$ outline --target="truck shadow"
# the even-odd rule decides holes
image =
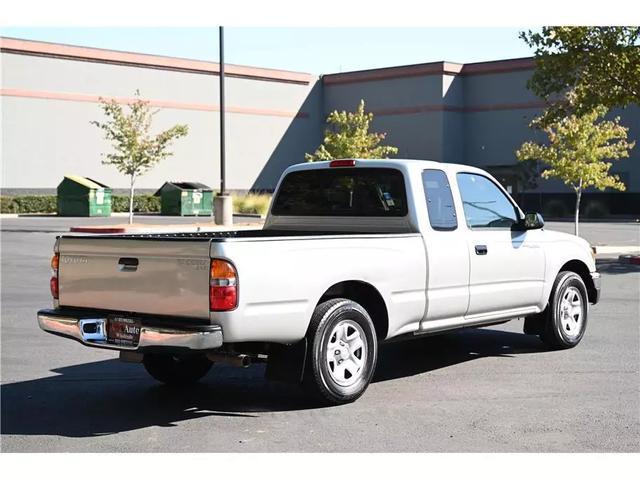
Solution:
[[[174,427],[185,420],[219,416],[241,420],[249,420],[264,412],[301,411],[319,407],[306,396],[298,386],[269,382],[264,379],[264,365],[257,365],[244,369],[215,365],[203,382],[192,387],[176,389],[159,385],[149,378],[141,365],[122,363],[115,359],[54,369],[55,376],[1,385],[1,435],[53,435],[69,437],[90,437],[140,429],[153,426]],[[425,373],[468,361],[485,357],[505,357],[542,351],[542,345],[537,338],[516,333],[495,330],[477,329],[403,342],[391,343],[382,346],[374,382],[381,382]]]

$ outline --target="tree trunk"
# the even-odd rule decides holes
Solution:
[[[579,234],[579,212],[580,204],[582,189],[582,180],[580,180],[580,184],[579,185],[576,189],[576,203],[575,214],[574,233],[577,237]]]
[[[134,187],[135,177],[133,174],[130,178],[130,188],[129,209],[129,224],[133,224],[133,209]]]

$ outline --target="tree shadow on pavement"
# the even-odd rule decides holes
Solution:
[[[244,370],[216,364],[202,382],[191,387],[173,388],[160,385],[148,376],[141,365],[124,363],[114,359],[66,367],[52,370],[58,375],[32,380],[1,385],[1,435],[55,435],[69,437],[89,437],[134,430],[153,426],[174,427],[179,422],[202,417],[219,417],[243,420],[253,418],[263,412],[305,410],[319,407],[298,386],[265,381],[264,365],[258,364]],[[400,342],[384,344],[381,348],[374,383],[425,373],[483,357],[510,357],[517,354],[535,353],[544,350],[538,338],[517,333],[486,329],[473,329],[455,333]]]
[[[599,258],[596,262],[597,270],[603,274],[607,274],[616,275],[629,273],[640,272],[640,265],[626,263],[622,263],[616,258]]]

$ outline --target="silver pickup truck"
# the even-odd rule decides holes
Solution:
[[[544,230],[540,214],[524,214],[498,182],[482,170],[462,165],[413,160],[341,160],[291,166],[280,179],[263,230],[202,233],[81,236],[67,234],[56,239],[52,264],[51,290],[55,308],[38,311],[38,323],[43,330],[79,341],[87,346],[118,350],[122,360],[141,362],[153,377],[167,384],[186,384],[203,378],[214,361],[246,366],[253,361],[267,361],[267,378],[300,381],[321,399],[336,404],[355,400],[365,391],[375,371],[379,342],[392,338],[407,338],[461,328],[492,325],[523,317],[525,333],[538,335],[551,349],[575,347],[585,333],[589,304],[598,302],[601,281],[588,242],[574,236]]]

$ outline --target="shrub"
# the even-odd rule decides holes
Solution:
[[[250,193],[244,196],[233,196],[233,208],[235,213],[255,214],[266,215],[268,211],[272,196],[268,194],[254,194]]]
[[[0,196],[0,213],[5,214],[13,214],[17,213],[17,205],[14,201],[14,197]]]
[[[55,213],[57,209],[56,199],[55,195],[27,195],[23,196],[5,196],[0,198],[0,213],[7,213],[17,214],[24,213],[40,213],[44,214],[51,213]]]
[[[57,212],[57,197],[53,195],[47,195],[45,196],[23,196],[15,197],[14,201],[17,203],[19,212],[22,213],[43,213],[48,214]]]
[[[133,210],[135,212],[141,213],[160,212],[160,197],[149,195],[134,195]],[[112,198],[112,212],[128,212],[129,208],[129,197],[125,195],[114,195]]]
[[[17,214],[55,214],[57,211],[57,199],[56,195],[25,195],[23,196],[4,196],[0,197],[0,213]],[[136,195],[134,198],[134,211],[143,213],[160,211],[160,198],[149,195]],[[129,207],[129,200],[127,195],[114,195],[112,198],[112,212],[127,212]]]

